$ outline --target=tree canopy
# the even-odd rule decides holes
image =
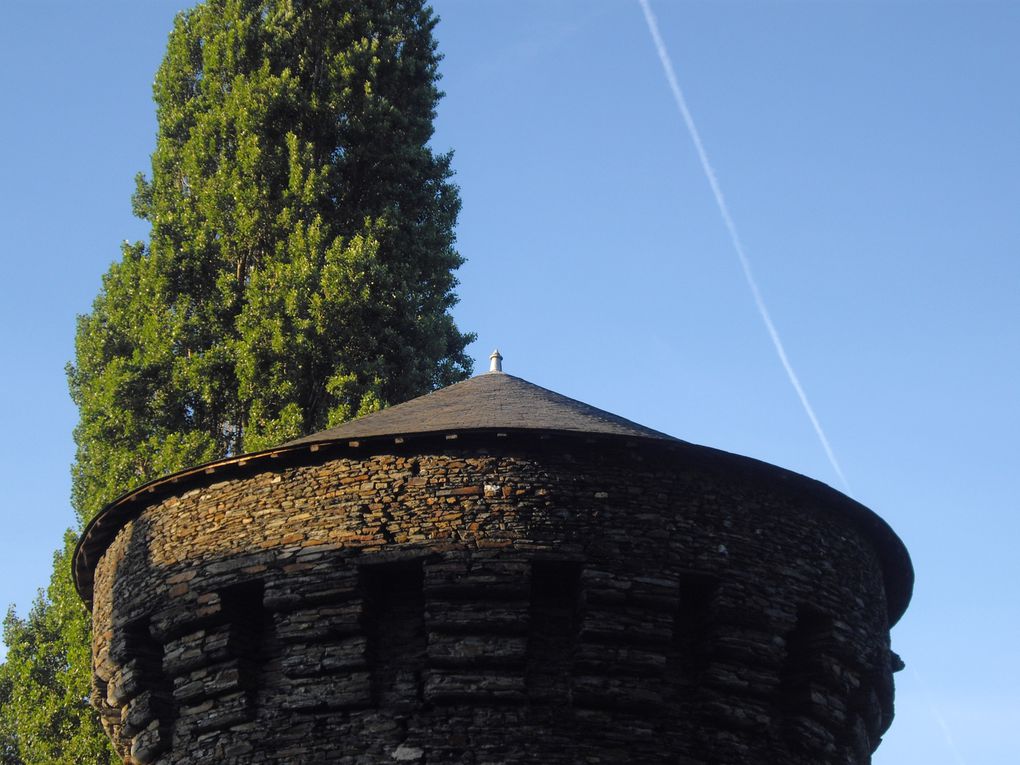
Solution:
[[[448,310],[455,304],[453,271],[462,263],[452,244],[460,197],[450,181],[450,154],[435,154],[429,146],[439,91],[433,15],[422,3],[388,0],[294,2],[287,0],[213,0],[177,17],[154,87],[159,129],[150,178],[138,176],[133,209],[151,224],[150,242],[125,245],[122,260],[109,270],[92,312],[79,320],[75,364],[68,370],[72,396],[81,411],[73,502],[85,520],[127,486],[198,461],[268,446],[463,378],[471,366],[463,350],[470,338],[457,330]]]
[[[440,92],[434,16],[421,0],[210,0],[176,17],[154,86],[158,129],[150,174],[138,176],[132,209],[151,225],[148,242],[124,243],[120,259],[109,268],[90,313],[78,318],[75,361],[68,366],[69,391],[80,412],[71,500],[81,524],[111,500],[140,482],[204,461],[267,447],[465,378],[472,367],[464,349],[472,338],[457,328],[449,311],[456,302],[454,227],[460,204],[447,153],[435,153],[429,145]],[[33,701],[21,715],[0,711],[0,750],[14,762],[112,762],[108,748],[96,755],[94,718],[81,702],[88,694],[88,623],[68,583],[67,547],[59,555],[48,598],[41,598],[25,620],[11,613],[4,627],[10,653],[0,672],[0,694]]]

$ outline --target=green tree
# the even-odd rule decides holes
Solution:
[[[87,699],[90,688],[90,649],[88,625],[68,575],[75,536],[68,531],[63,548],[54,555],[54,572],[46,594],[40,593],[27,617],[20,620],[11,608],[4,619],[4,639],[8,647],[7,661],[0,669],[0,764],[19,765],[23,763],[73,763],[77,765],[105,765],[119,760],[111,759],[110,749],[96,717],[88,712]]]
[[[80,411],[71,500],[81,524],[132,485],[199,462],[272,445],[457,381],[471,372],[465,348],[471,337],[457,330],[451,316],[459,257],[452,233],[461,202],[451,178],[450,156],[429,148],[439,91],[434,16],[421,0],[211,0],[177,16],[154,86],[158,131],[150,176],[138,175],[133,211],[152,225],[148,243],[127,244],[106,275],[91,312],[78,320],[75,363],[67,368],[71,394]],[[48,597],[37,602],[26,621],[10,615],[4,635],[11,648],[0,686],[54,714],[0,714],[14,726],[2,741],[13,741],[25,763],[104,762],[113,755],[70,746],[76,735],[94,741],[97,724],[83,701],[88,693],[88,623],[67,583],[68,559],[60,555]]]
[[[15,713],[13,709],[14,691],[14,680],[11,676],[12,669],[7,663],[0,664],[0,765],[25,765],[20,755],[20,747],[16,727]],[[8,619],[16,618],[13,614],[9,614]]]
[[[420,1],[212,0],[178,17],[154,89],[159,129],[150,180],[139,175],[133,209],[152,224],[149,244],[126,245],[122,260],[109,271],[92,313],[79,320],[76,363],[70,370],[71,393],[81,412],[73,503],[85,520],[128,485],[198,461],[264,447],[464,378],[470,367],[464,349],[470,338],[457,330],[448,311],[455,301],[453,272],[462,261],[453,246],[459,195],[450,181],[450,154],[436,155],[429,146],[439,91],[433,15]]]

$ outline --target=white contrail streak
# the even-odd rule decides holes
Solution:
[[[917,670],[912,666],[912,673],[928,706],[929,710],[936,722],[952,754],[958,765],[967,765],[964,759],[956,745],[954,738],[947,722],[939,709],[935,704],[932,696]]]
[[[800,382],[788,358],[755,279],[732,217],[677,79],[675,70],[659,30],[657,20],[647,0],[639,0],[646,21],[674,99],[696,149],[702,168],[713,193],[718,208],[740,262],[745,277],[761,317],[771,338],[777,354],[831,464],[846,491],[850,494],[850,487]]]

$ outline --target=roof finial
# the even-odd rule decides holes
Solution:
[[[490,372],[502,372],[502,356],[497,348],[490,356]]]

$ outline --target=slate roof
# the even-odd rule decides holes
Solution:
[[[456,433],[475,431],[512,431],[535,430],[623,436],[678,442],[673,437],[500,371],[482,374],[409,401],[284,444],[288,446],[349,439],[445,432]]]

